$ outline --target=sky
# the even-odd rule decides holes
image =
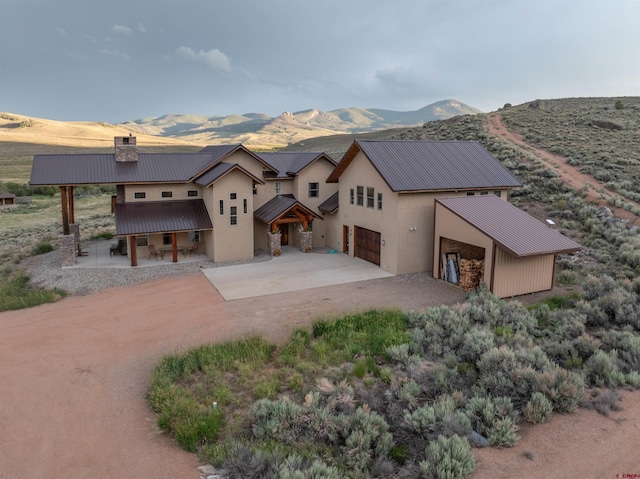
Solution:
[[[505,105],[549,98],[640,95],[640,0],[154,0],[0,0],[0,111],[64,121],[103,121],[114,123],[174,113],[214,116],[257,112],[272,116],[314,108],[326,111],[350,107],[411,111],[444,99],[455,99],[487,112]]]

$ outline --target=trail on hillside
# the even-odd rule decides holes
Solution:
[[[640,210],[640,204],[628,199],[609,189],[601,182],[589,175],[583,173],[567,162],[566,158],[535,147],[525,142],[521,136],[509,131],[503,121],[500,113],[487,114],[487,122],[486,126],[489,134],[527,151],[532,153],[550,169],[554,171],[559,175],[560,179],[573,188],[583,191],[583,185],[590,185],[585,194],[585,200],[610,208],[613,214],[632,223],[638,221],[638,216],[624,209],[610,206],[607,200],[599,197],[598,189],[602,189],[612,196],[620,196],[627,202],[632,204]]]

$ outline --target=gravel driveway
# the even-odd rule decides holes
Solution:
[[[75,284],[75,292],[84,294],[26,310],[0,313],[0,438],[0,479],[16,479],[40,477],[69,478],[150,478],[154,479],[199,478],[197,458],[178,449],[171,439],[156,431],[154,415],[148,407],[145,398],[152,369],[162,356],[206,342],[222,341],[259,334],[274,342],[284,341],[294,328],[308,328],[316,318],[335,316],[343,312],[374,308],[397,307],[405,310],[420,309],[437,304],[452,304],[464,300],[464,294],[456,287],[430,279],[426,274],[406,275],[225,302],[202,273],[178,271],[179,275],[154,280],[150,267],[126,275],[100,270],[60,270],[55,264],[55,253],[30,259],[26,264],[41,284]]]

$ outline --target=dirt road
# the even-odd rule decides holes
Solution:
[[[294,328],[307,327],[318,317],[335,315],[342,311],[398,306],[404,309],[422,309],[430,305],[463,301],[464,294],[453,286],[420,277],[411,281],[397,277],[242,300],[225,302],[201,272],[190,275],[108,290],[30,309],[0,314],[0,479],[56,478],[126,479],[130,478],[159,479],[198,478],[196,456],[180,451],[169,438],[158,433],[153,416],[145,400],[151,372],[157,361],[164,355],[206,342],[221,341],[258,334],[276,342],[286,339]]]

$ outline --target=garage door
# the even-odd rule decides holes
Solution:
[[[356,226],[356,242],[355,255],[360,258],[373,263],[379,266],[380,264],[381,234],[377,232]]]

